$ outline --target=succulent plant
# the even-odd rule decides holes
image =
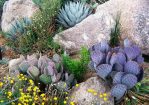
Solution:
[[[144,58],[142,56],[141,50],[137,45],[133,44],[130,40],[126,39],[125,38],[123,46],[119,46],[112,48],[110,46],[107,42],[108,41],[102,41],[102,42],[92,46],[89,50],[90,50],[91,56],[91,60],[90,67],[96,71],[97,75],[106,80],[109,78],[113,79],[112,80],[113,87],[111,91],[111,95],[114,97],[116,97],[116,100],[119,100],[124,94],[128,89],[132,89],[143,77],[143,73],[142,63],[144,62]]]
[[[10,29],[6,34],[6,37],[12,40],[16,40],[16,39],[19,35],[23,35],[24,32],[26,32],[26,27],[30,25],[32,24],[30,23],[32,23],[30,19],[26,17],[25,17],[20,20],[16,20],[12,25]]]
[[[41,74],[43,75],[40,75],[39,79],[42,83],[47,84],[51,84],[52,82],[51,77],[45,74]]]
[[[72,77],[72,74],[70,74],[63,70],[63,67],[61,63],[61,59],[59,55],[57,54],[53,55],[53,60],[47,57],[48,56],[44,56],[37,54],[33,54],[31,55],[27,55],[26,60],[24,56],[19,57],[21,58],[11,60],[9,67],[11,67],[11,68],[15,66],[15,71],[19,71],[24,74],[25,74],[31,78],[32,79],[36,81],[38,81],[46,85],[48,85],[52,83],[54,84],[60,81],[65,82],[67,86],[67,89],[69,89],[70,85],[71,87],[75,79],[73,75]]]
[[[122,98],[123,95],[124,97],[125,92],[126,94],[127,88],[125,85],[121,84],[117,84],[113,86],[111,90],[111,95],[115,97],[117,101],[118,100]]]
[[[73,27],[74,26],[78,23],[82,21],[84,19],[91,14],[92,10],[84,3],[80,2],[73,2],[69,1],[71,2],[67,2],[61,10],[60,8],[60,11],[58,15],[58,20],[57,18],[58,23],[62,24],[65,28]]]

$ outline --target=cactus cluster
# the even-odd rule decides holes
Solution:
[[[72,84],[75,80],[74,75],[72,79],[72,75],[74,74],[71,74],[63,70],[63,67],[61,63],[61,59],[59,55],[57,54],[53,55],[53,58],[51,59],[46,56],[39,55],[35,54],[31,55],[27,55],[26,60],[24,56],[21,56],[21,58],[11,60],[9,66],[9,70],[15,69],[15,71],[19,71],[21,73],[25,74],[35,81],[39,81],[39,82],[44,84],[47,85],[51,84],[55,84],[61,81],[65,82],[66,84],[66,88],[68,89],[70,85],[70,88]]]
[[[144,57],[143,59],[142,54],[140,49],[137,45],[133,44],[130,40],[126,39],[125,38],[123,46],[120,46],[112,48],[110,46],[106,41],[104,41],[91,47],[90,49],[91,55],[91,61],[89,65],[92,68],[97,72],[97,75],[106,80],[109,78],[112,78],[112,84],[113,86],[111,90],[111,95],[117,99],[115,100],[118,100],[122,98],[127,91],[129,89],[133,88],[137,83],[138,82],[142,80],[144,71],[143,73],[142,63],[144,62]]]
[[[64,7],[61,8],[58,14],[58,20],[57,18],[58,23],[59,23],[65,27],[65,28],[69,28],[74,26],[78,23],[82,21],[84,19],[91,14],[92,11],[93,10],[84,3],[79,1],[78,2],[74,2],[70,1],[71,2],[67,2],[64,6]]]

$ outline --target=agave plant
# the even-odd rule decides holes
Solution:
[[[35,54],[32,55],[27,55],[27,59],[24,58],[26,57],[22,57],[25,59],[21,59],[21,61],[20,58],[9,61],[11,62],[15,60],[16,61],[20,61],[18,63],[15,62],[15,65],[14,63],[9,64],[10,66],[9,70],[11,70],[11,65],[15,66],[15,70],[20,72],[21,73],[28,75],[30,78],[36,81],[40,80],[39,81],[39,82],[44,84],[46,85],[59,83],[57,82],[62,81],[66,83],[67,89],[70,87],[73,82],[74,80],[75,82],[75,78],[72,78],[72,74],[70,74],[63,70],[63,67],[60,61],[61,61],[60,55],[59,57],[58,54],[53,55],[53,58],[51,59],[46,56],[42,56],[40,53],[40,56]]]
[[[9,31],[7,32],[6,33],[6,37],[12,40],[16,40],[16,38],[20,35],[21,35],[26,32],[26,27],[30,25],[31,25],[32,22],[30,21],[32,20],[26,17],[25,17],[20,20],[16,20],[12,25]]]
[[[60,9],[58,16],[58,20],[57,18],[58,23],[62,24],[65,28],[73,27],[74,26],[78,23],[82,21],[84,19],[91,14],[92,11],[91,8],[88,7],[85,3],[81,2],[73,2],[69,1],[71,2],[67,2],[62,9]]]
[[[144,71],[143,73],[142,63],[144,62],[144,57],[143,59],[142,54],[140,48],[127,39],[125,39],[124,42],[124,46],[120,46],[112,48],[109,45],[106,41],[104,41],[91,47],[90,50],[91,54],[91,58],[90,67],[92,67],[97,73],[97,75],[106,80],[110,77],[111,79],[112,77],[112,82],[113,86],[111,90],[111,95],[117,99],[115,100],[118,100],[122,98],[127,91],[128,90],[133,88],[138,82],[142,80]]]

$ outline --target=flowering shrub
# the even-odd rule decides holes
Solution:
[[[57,96],[57,94],[54,95],[52,91],[50,92],[49,90],[48,92],[42,91],[39,87],[41,86],[36,86],[32,80],[26,76],[22,74],[20,74],[15,78],[8,76],[9,77],[4,77],[3,81],[0,81],[0,105],[32,105],[47,105],[51,104],[62,105],[67,103],[68,96],[67,98],[66,95],[69,93],[65,92],[61,92],[61,96],[66,96],[63,98],[61,97],[61,98]],[[58,104],[61,103],[63,104]]]

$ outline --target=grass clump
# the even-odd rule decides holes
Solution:
[[[84,73],[86,72],[88,63],[89,63],[90,57],[90,55],[87,49],[86,48],[82,48],[80,52],[80,59],[79,60],[77,59],[72,59],[67,55],[63,55],[63,63],[65,68],[69,71],[74,74],[76,79],[79,81],[80,81]]]
[[[111,35],[110,40],[110,44],[112,47],[117,46],[120,44],[120,14],[118,14],[115,20],[115,27],[111,29]]]

